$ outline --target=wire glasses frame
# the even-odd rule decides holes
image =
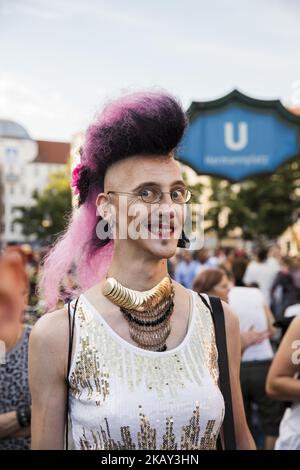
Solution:
[[[122,194],[134,196],[140,198],[143,202],[152,204],[160,202],[163,196],[163,194],[170,194],[172,201],[178,204],[185,204],[191,199],[192,195],[191,191],[188,189],[184,189],[184,190],[181,194],[183,199],[179,201],[174,194],[174,193],[178,193],[179,189],[171,191],[163,192],[159,190],[155,190],[151,189],[152,195],[152,197],[146,196],[132,192],[110,191],[107,192],[107,194]]]

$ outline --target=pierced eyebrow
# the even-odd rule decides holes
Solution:
[[[150,182],[146,182],[142,183],[132,190],[134,191],[138,191],[146,186],[158,187],[160,186],[156,183],[158,182],[148,181]],[[171,182],[171,187],[177,186],[181,186],[186,188],[186,185],[183,180],[178,180],[172,183]]]

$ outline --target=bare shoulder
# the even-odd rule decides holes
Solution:
[[[62,367],[65,368],[65,359],[67,355],[66,353],[68,346],[68,334],[69,330],[68,321],[68,316],[67,311],[63,308],[44,314],[36,323],[31,331],[30,340],[30,353],[35,356],[41,359],[50,357],[57,358]]]
[[[47,313],[42,316],[36,323],[32,329],[31,336],[31,340],[37,342],[41,340],[47,344],[58,345],[65,335],[66,337],[68,333],[68,316],[66,310],[63,308]]]
[[[230,335],[233,334],[239,333],[239,321],[238,317],[233,311],[229,305],[225,301],[221,301],[223,306],[225,322],[226,333]]]
[[[226,338],[227,347],[229,358],[229,360],[233,362],[238,366],[241,356],[241,345],[240,328],[239,319],[228,304],[222,300],[222,306],[223,306],[225,322]]]
[[[172,282],[175,289],[175,293],[177,300],[177,302],[180,306],[187,305],[189,304],[190,294],[191,289],[188,289],[178,282],[173,280],[172,278]]]
[[[188,298],[189,297],[189,293],[190,289],[188,289],[181,284],[176,281],[172,279],[172,283],[173,283],[175,290],[175,294],[176,292],[181,299],[183,295],[184,298]]]

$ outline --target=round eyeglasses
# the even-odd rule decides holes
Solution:
[[[152,204],[160,202],[164,194],[170,194],[171,198],[174,203],[181,204],[185,204],[191,199],[192,195],[191,191],[185,188],[179,188],[168,192],[163,192],[157,189],[144,189],[137,193],[131,192],[109,191],[108,190],[107,194],[122,194],[129,195],[140,198],[143,202]]]

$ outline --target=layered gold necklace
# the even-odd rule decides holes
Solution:
[[[166,340],[169,335],[171,330],[170,321],[174,306],[174,287],[170,276],[166,276],[155,286],[151,289],[146,291],[137,291],[123,286],[114,277],[107,277],[102,289],[103,294],[115,304],[119,306],[122,313],[129,324],[129,330],[131,338],[143,349],[155,351],[164,351],[167,349]]]

